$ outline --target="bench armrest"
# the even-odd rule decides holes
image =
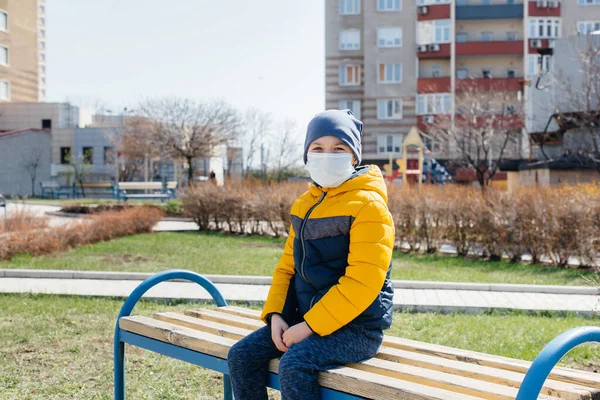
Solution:
[[[517,395],[516,400],[524,400],[537,399],[544,383],[551,371],[561,358],[573,348],[581,344],[589,342],[600,342],[600,327],[585,326],[577,328],[571,329],[558,336],[545,346],[543,350],[537,356],[524,378]]]

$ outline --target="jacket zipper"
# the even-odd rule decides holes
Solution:
[[[306,252],[304,238],[304,231],[306,224],[308,221],[309,217],[314,209],[322,202],[326,195],[326,192],[322,192],[322,193],[317,203],[310,208],[305,216],[303,224],[301,230],[300,234],[300,238],[302,246],[303,254],[302,261],[300,267],[300,274],[302,278],[305,282],[309,283],[309,282],[304,273],[304,265],[306,257]]]

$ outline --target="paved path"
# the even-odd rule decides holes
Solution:
[[[572,294],[479,290],[452,289],[448,283],[445,288],[419,288],[395,287],[394,305],[396,309],[423,312],[480,312],[492,309],[517,309],[525,311],[565,311],[576,312],[582,315],[591,316],[600,311],[600,296],[589,294]],[[0,277],[0,293],[36,293],[91,296],[126,297],[142,281],[134,279],[76,279]],[[208,293],[194,283],[180,282],[165,282],[153,288],[147,293],[147,297],[163,299],[178,299],[203,300],[210,299]],[[221,291],[226,300],[256,303],[264,302],[268,294],[269,284],[216,283],[217,288]]]

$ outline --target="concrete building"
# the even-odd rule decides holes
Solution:
[[[537,75],[542,58],[537,49],[550,47],[556,39],[600,28],[600,0],[539,1],[519,0],[326,0],[326,108],[349,108],[365,122],[363,157],[365,161],[382,165],[391,153],[395,157],[402,153],[402,143],[412,126],[418,126],[423,133],[441,115],[455,115],[456,106],[469,90],[502,92],[507,109],[523,101],[527,102],[532,89],[529,84]],[[521,143],[511,150],[511,158],[527,157],[529,150],[529,138],[524,128],[526,121],[519,117],[510,122],[515,129],[523,131]],[[434,155],[437,159],[449,157],[449,149],[431,145]]]
[[[45,37],[45,2],[37,0],[0,0],[0,102],[38,102],[45,94],[45,62],[46,58],[45,49],[46,44]]]
[[[40,195],[40,182],[51,180],[51,134],[49,130],[33,129],[0,132],[0,193],[7,195]]]

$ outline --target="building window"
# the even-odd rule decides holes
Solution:
[[[52,120],[50,119],[42,119],[41,123],[42,125],[42,129],[51,129],[52,127]]]
[[[40,53],[40,61],[45,62],[46,58],[45,57],[45,53]]]
[[[340,32],[340,37],[339,50],[360,50],[360,30],[344,30]]]
[[[481,41],[488,42],[494,41],[493,40],[493,32],[482,32]]]
[[[510,41],[514,41],[518,40],[518,36],[517,32],[507,32],[507,40]]]
[[[417,96],[417,114],[420,115],[445,114],[450,113],[451,109],[451,93],[434,93],[432,94],[422,94]]]
[[[4,80],[3,80],[1,81],[0,82],[0,100],[5,101],[11,100],[10,99],[10,85],[8,81]]]
[[[402,47],[402,28],[378,28],[378,47]]]
[[[400,11],[402,8],[402,0],[378,0],[378,11]]]
[[[343,110],[347,109],[351,110],[354,115],[357,119],[360,119],[361,115],[361,104],[360,100],[341,100],[339,103],[339,109]]]
[[[540,72],[540,67],[542,71],[549,71],[549,56],[535,55],[528,55],[528,68],[527,73],[528,77],[538,76]]]
[[[402,150],[403,135],[394,134],[394,135],[387,134],[383,135],[377,135],[377,154],[401,154]]]
[[[600,0],[578,0],[578,4],[581,5],[600,5]]]
[[[360,85],[360,65],[344,65],[340,67],[339,84],[341,86],[356,86]]]
[[[577,30],[579,35],[584,35],[600,30],[600,21],[578,21],[577,26]]]
[[[43,88],[40,92],[40,96],[41,98],[45,98],[46,96],[46,90],[43,90]]]
[[[68,164],[70,163],[71,155],[71,151],[70,147],[61,147],[60,150],[60,160],[61,164]]]
[[[464,32],[458,32],[456,36],[456,41],[459,42],[467,42],[468,40],[468,33]]]
[[[441,76],[441,66],[436,64],[435,64],[431,66],[432,73],[432,77],[437,78]]]
[[[402,106],[403,104],[401,99],[387,99],[385,100],[378,100],[377,107],[378,115],[378,119],[386,120],[387,119],[402,119]]]
[[[44,29],[40,29],[39,31],[40,37],[45,37],[46,35],[46,33]]]
[[[402,80],[402,64],[379,64],[379,77],[378,79],[379,83],[400,83]]]
[[[512,69],[508,69],[507,72],[507,78],[516,78],[516,70]]]
[[[0,12],[0,30],[4,31],[8,31],[8,16],[6,12]]]
[[[456,70],[456,77],[459,79],[468,79],[469,77],[469,73],[468,69],[464,68],[461,68]]]
[[[45,25],[45,19],[42,17],[40,17],[39,21],[41,26]]]
[[[44,5],[40,5],[39,8],[39,12],[40,14],[44,14],[45,12],[45,7]]]
[[[556,38],[560,37],[561,26],[561,22],[559,18],[545,18],[541,19],[537,18],[529,18],[529,34],[530,38]]]
[[[434,32],[435,30],[434,39],[434,43],[449,43],[451,34],[451,20],[436,20],[434,23]]]
[[[83,147],[82,150],[82,158],[84,163],[89,164],[93,164],[93,148],[91,147]]]
[[[40,72],[41,74],[45,74],[46,72],[46,67],[42,65],[40,67]]]
[[[46,43],[44,41],[40,41],[40,50],[45,50],[46,48]]]
[[[110,147],[106,146],[108,147],[104,147],[103,157],[104,163],[104,165],[113,165],[115,161],[114,152],[114,147]]]
[[[482,69],[482,77],[488,79],[492,77],[490,69]]]
[[[7,66],[8,64],[8,48],[4,46],[0,46],[0,65]]]
[[[341,15],[356,15],[360,14],[360,0],[339,0],[340,12]]]

